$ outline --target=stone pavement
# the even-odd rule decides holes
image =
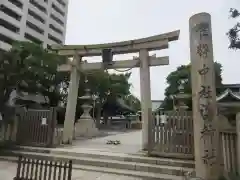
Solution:
[[[72,179],[73,180],[141,180],[141,178],[138,178],[125,176],[110,174],[98,172],[89,171],[77,170],[73,170]],[[0,179],[3,180],[13,180],[13,179],[16,174],[16,167],[17,169],[16,163],[8,162],[4,161],[0,161]]]
[[[104,137],[100,137],[92,139],[84,140],[76,140],[73,145],[62,148],[57,148],[54,150],[63,150],[75,152],[80,152],[88,150],[88,151],[92,149],[94,152],[117,153],[122,153],[131,154],[139,152],[141,149],[142,136],[142,132],[140,129],[139,131],[121,132],[112,132],[111,135]],[[131,177],[119,175],[103,173],[99,172],[89,171],[77,170],[73,170],[72,180],[102,180],[100,179],[109,180],[141,180],[141,178]],[[0,161],[0,180],[12,180],[16,173],[16,163],[8,162],[4,161]],[[108,145],[105,143],[109,140],[118,140],[122,143],[119,145]]]
[[[133,154],[137,153],[141,150],[142,146],[142,133],[141,129],[136,131],[124,132],[114,133],[111,135],[104,137],[95,138],[86,140],[76,140],[73,145],[64,147],[65,148],[58,148],[56,149],[66,150],[70,150],[76,152],[83,149],[92,149],[97,151],[112,152],[120,153]],[[109,140],[118,140],[122,143],[119,145],[109,145],[105,143]]]

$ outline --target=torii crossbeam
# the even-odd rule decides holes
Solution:
[[[180,31],[175,31],[145,38],[133,40],[119,42],[102,44],[84,45],[53,45],[51,49],[57,51],[59,55],[65,56],[69,56],[73,57],[73,60],[67,64],[62,65],[58,67],[58,71],[70,71],[71,73],[67,105],[64,126],[63,139],[63,143],[72,143],[73,135],[73,131],[75,116],[77,99],[79,82],[80,78],[80,71],[90,70],[94,70],[103,68],[103,62],[91,63],[87,63],[81,60],[83,57],[90,56],[102,56],[102,49],[111,49],[113,54],[114,55],[119,54],[134,53],[139,52],[139,57],[129,60],[117,61],[113,61],[113,63],[106,68],[111,69],[116,69],[125,68],[140,67],[140,77],[141,99],[141,103],[143,127],[143,148],[146,149],[148,144],[148,123],[151,119],[150,115],[152,111],[151,102],[150,72],[150,66],[160,66],[169,64],[169,57],[161,57],[149,56],[149,51],[156,50],[167,49],[169,46],[169,42],[173,41],[178,40]]]

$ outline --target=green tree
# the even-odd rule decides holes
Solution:
[[[240,24],[238,21],[228,32],[227,34],[229,38],[230,44],[229,43],[229,48],[234,49],[240,49],[240,43],[239,34],[240,28]],[[240,12],[236,9],[232,8],[230,10],[230,17],[235,19],[240,16]]]
[[[35,44],[30,42],[15,42],[12,46],[11,50],[6,52],[1,52],[0,65],[1,69],[0,73],[2,77],[0,81],[1,85],[0,94],[1,104],[5,104],[11,91],[14,86],[21,90],[26,92],[33,93],[40,93],[45,96],[48,97],[50,106],[56,106],[62,98],[61,89],[66,86],[62,85],[68,83],[68,73],[63,73],[57,72],[57,66],[61,64],[65,63],[65,59],[52,52],[49,52],[40,45]]]
[[[81,79],[79,85],[79,96],[82,96],[87,85],[89,89],[90,89],[92,94],[98,95],[99,99],[101,103],[111,96],[112,97],[122,97],[126,95],[130,94],[130,88],[131,84],[129,84],[128,80],[130,76],[130,73],[122,74],[110,74],[107,72],[100,70],[96,71],[92,71],[86,72],[81,74]],[[87,83],[84,82],[85,78],[83,77],[86,77],[88,81]]]
[[[5,105],[9,98],[10,93],[12,92],[13,88],[16,88],[21,82],[22,84],[21,77],[23,73],[21,70],[22,66],[23,68],[23,62],[19,59],[21,58],[14,53],[13,54],[13,50],[11,50],[8,52],[1,51],[0,56],[0,111],[1,113],[4,111]]]
[[[139,111],[141,108],[141,103],[139,99],[135,96],[132,94],[125,96],[124,99],[127,105],[128,105],[134,109],[132,110]]]
[[[2,112],[4,105],[8,99],[9,95],[13,88],[16,88],[22,91],[33,93],[40,93],[45,96],[48,97],[50,106],[57,106],[60,101],[66,101],[69,79],[69,73],[61,72],[57,72],[57,66],[66,62],[66,59],[58,55],[53,52],[49,52],[40,45],[28,42],[15,42],[10,51],[4,52],[0,52],[0,100],[1,104],[0,111]],[[131,85],[128,80],[131,74],[130,73],[120,74],[110,74],[101,70],[91,72],[85,72],[87,75],[88,81],[87,85],[92,94],[97,94],[99,97],[100,110],[105,101],[114,101],[118,97],[124,98],[130,94],[130,87]],[[84,82],[84,74],[81,74],[81,79],[79,85],[79,96],[83,95],[86,84]],[[79,106],[83,102],[78,102]]]
[[[168,85],[166,89],[165,90],[165,97],[164,101],[161,106],[163,108],[166,110],[172,110],[173,108],[173,101],[172,96],[178,94],[179,92],[179,88],[178,90],[180,80],[184,80],[184,93],[188,94],[192,94],[191,81],[191,66],[190,64],[188,65],[182,65],[178,67],[177,68],[177,69],[169,74],[166,79]],[[216,87],[220,87],[222,84],[222,79],[221,75],[222,71],[222,66],[220,63],[216,62],[214,64],[215,69]],[[191,99],[190,99],[185,102],[190,108],[190,110],[192,106],[192,102]]]
[[[101,70],[95,70],[97,71],[92,71],[81,73],[81,78],[79,84],[79,92],[78,97],[83,96],[85,92],[83,91],[87,88],[91,89],[89,90],[92,92],[90,93],[98,96],[97,103],[98,101],[95,111],[97,119],[100,120],[103,105],[108,101],[109,102],[116,102],[117,97],[118,98],[123,98],[128,95],[130,94],[130,89],[131,85],[128,81],[131,74],[130,73],[120,74],[111,74],[105,71]],[[79,117],[82,112],[82,111],[80,107],[83,103],[80,99],[79,101],[78,99],[76,116]],[[104,115],[106,119],[108,115],[106,111],[103,115]],[[86,77],[88,81],[86,84],[85,81]]]
[[[104,115],[106,119],[109,115],[107,113],[103,114],[103,105],[107,102],[116,103],[117,99],[117,98],[121,98],[125,100],[124,98],[130,95],[130,89],[131,85],[128,81],[131,74],[130,73],[120,74],[111,74],[105,71],[101,70],[94,70],[96,71],[92,71],[84,72],[80,73],[80,79],[79,86],[78,97],[85,95],[85,90],[86,88],[90,89],[90,93],[93,95],[99,96],[98,97],[95,104],[94,113],[95,119],[96,117],[99,124],[101,115]],[[80,100],[79,98],[77,102],[76,115],[77,120],[82,113],[83,112],[81,106],[82,105],[84,101]],[[64,123],[64,118],[65,108],[63,113],[62,111],[62,119],[60,123]],[[88,80],[86,84],[85,82],[86,78]],[[93,113],[92,111],[91,114]]]

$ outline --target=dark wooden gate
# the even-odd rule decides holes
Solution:
[[[188,111],[162,111],[152,115],[153,121],[149,125],[149,155],[155,155],[164,157],[185,158],[190,159],[194,158],[193,129],[193,123],[192,112]],[[164,114],[166,118],[166,123],[161,123],[160,115]]]
[[[30,109],[27,111],[21,111],[19,118],[18,128],[16,141],[18,145],[32,146],[47,147],[52,147],[54,143],[54,135],[56,124],[56,112],[54,108],[50,108],[49,110],[42,110]]]

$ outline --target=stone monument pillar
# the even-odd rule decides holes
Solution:
[[[98,128],[97,130],[96,125],[93,118],[92,118],[90,114],[90,110],[91,110],[93,106],[91,105],[90,104],[92,100],[92,96],[90,95],[90,91],[87,87],[87,89],[85,89],[85,95],[79,98],[80,99],[85,103],[81,106],[83,110],[83,114],[80,117],[75,125],[76,130],[75,131],[75,137],[93,137],[98,135],[99,133]],[[87,83],[87,80],[84,82]]]
[[[205,180],[217,180],[219,177],[219,152],[218,154],[219,146],[219,134],[217,126],[217,114],[216,97],[215,76],[213,56],[212,34],[211,23],[211,16],[207,13],[202,13],[192,16],[189,21],[190,41],[191,69],[192,89],[193,112],[194,138],[195,160],[196,177],[199,177]]]

